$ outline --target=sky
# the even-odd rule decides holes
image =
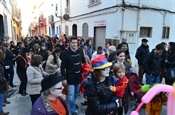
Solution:
[[[21,10],[22,25],[22,35],[27,35],[28,29],[33,17],[32,16],[32,10],[35,4],[37,4],[41,2],[41,0],[17,0],[17,3],[19,7]]]

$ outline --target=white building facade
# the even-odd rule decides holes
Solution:
[[[158,43],[164,42],[168,43],[170,41],[175,41],[175,4],[175,0],[171,0],[167,1],[163,0],[159,1],[146,0],[60,0],[54,2],[52,6],[54,7],[55,11],[52,12],[52,15],[54,15],[54,21],[48,24],[48,28],[54,25],[55,34],[59,34],[59,35],[64,33],[71,37],[72,35],[81,37],[85,39],[92,38],[94,43],[96,47],[99,46],[105,46],[105,41],[109,41],[115,45],[122,41],[122,37],[126,39],[129,46],[132,61],[134,67],[136,64],[135,53],[137,48],[141,43],[141,39],[144,38],[148,39],[148,43],[151,51]],[[65,15],[63,14],[69,14],[70,18],[68,21],[66,21],[57,17]],[[51,33],[51,29],[47,29],[47,33]],[[56,18],[55,14],[57,14]]]
[[[6,1],[8,0],[1,0],[0,3],[0,27],[1,25],[0,32],[0,38],[1,40],[5,38],[10,38],[11,40],[12,36],[12,1],[10,0]]]

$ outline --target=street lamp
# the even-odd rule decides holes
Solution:
[[[60,16],[58,16],[58,4],[56,4],[55,9],[55,15],[58,19],[59,17],[62,22],[62,0],[60,2]]]

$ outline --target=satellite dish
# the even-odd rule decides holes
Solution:
[[[63,16],[63,20],[68,21],[70,18],[69,14],[64,14]]]

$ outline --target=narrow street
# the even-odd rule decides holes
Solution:
[[[15,72],[14,80],[14,84],[18,86],[13,89],[17,89],[13,95],[9,98],[8,97],[8,101],[12,102],[11,103],[5,106],[4,109],[5,112],[8,111],[10,112],[10,115],[30,115],[31,105],[30,97],[28,95],[26,96],[22,96],[19,94],[18,93],[18,89],[20,82],[16,73]],[[85,109],[80,103],[83,101],[83,97],[81,96],[78,97],[78,102],[77,102],[79,106],[78,115],[84,115]],[[162,110],[162,114],[160,115],[165,115],[166,113],[166,106],[164,105]],[[144,111],[144,110],[143,108],[140,112],[140,115],[146,115]],[[132,107],[133,103],[134,102],[130,103],[130,108]],[[130,115],[131,110],[130,110],[127,115]]]

